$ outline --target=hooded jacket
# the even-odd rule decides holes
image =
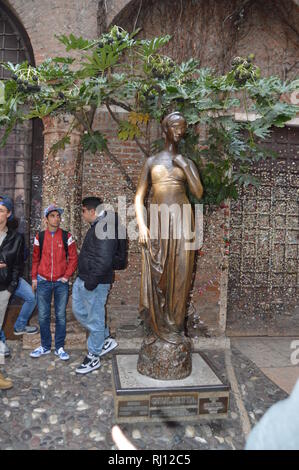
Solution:
[[[14,292],[18,285],[19,279],[22,275],[24,266],[24,238],[22,234],[18,233],[12,229],[8,229],[5,237],[0,247],[0,261],[8,266],[4,268],[0,268],[0,291],[7,290],[12,293]]]

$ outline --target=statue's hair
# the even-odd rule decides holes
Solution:
[[[186,123],[186,120],[184,116],[180,112],[176,111],[177,112],[173,112],[165,116],[165,117],[162,122],[162,128],[165,133],[167,131],[167,127],[173,122],[177,120],[177,119],[182,120]]]

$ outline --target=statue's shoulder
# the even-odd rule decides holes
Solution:
[[[160,154],[156,154],[154,155],[153,155],[147,158],[147,162],[146,162],[148,167],[151,168],[152,168],[152,167],[158,160]]]
[[[195,167],[196,169],[196,165],[195,163],[192,159],[185,157],[186,160],[188,164],[192,169],[193,166],[193,168]]]

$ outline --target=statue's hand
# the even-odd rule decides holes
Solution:
[[[176,165],[183,169],[185,169],[188,165],[188,163],[186,159],[180,154],[173,159],[173,160]]]
[[[149,237],[149,232],[148,228],[144,225],[139,228],[139,243],[144,246],[148,247]]]

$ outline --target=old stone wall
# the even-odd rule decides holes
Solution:
[[[141,28],[140,36],[145,37],[153,37],[161,35],[170,34],[173,39],[165,48],[164,52],[171,57],[184,60],[194,57],[199,59],[203,67],[210,67],[222,72],[228,69],[232,58],[238,55],[245,56],[249,53],[254,53],[256,57],[256,64],[260,66],[265,74],[275,74],[285,78],[295,77],[298,72],[298,38],[299,8],[293,0],[275,0],[271,1],[255,0],[223,0],[219,1],[211,0],[166,0],[162,1],[150,0],[143,2],[139,0],[131,0],[126,6],[112,21],[130,31],[134,28]]]
[[[69,34],[72,33],[77,36],[83,36],[87,38],[92,38],[97,36],[97,16],[98,0],[82,0],[78,1],[74,0],[54,0],[50,1],[44,0],[10,0],[5,2],[23,25],[30,39],[34,54],[35,60],[37,64],[41,62],[48,57],[61,54],[65,52],[65,47],[55,37],[55,35]]]

